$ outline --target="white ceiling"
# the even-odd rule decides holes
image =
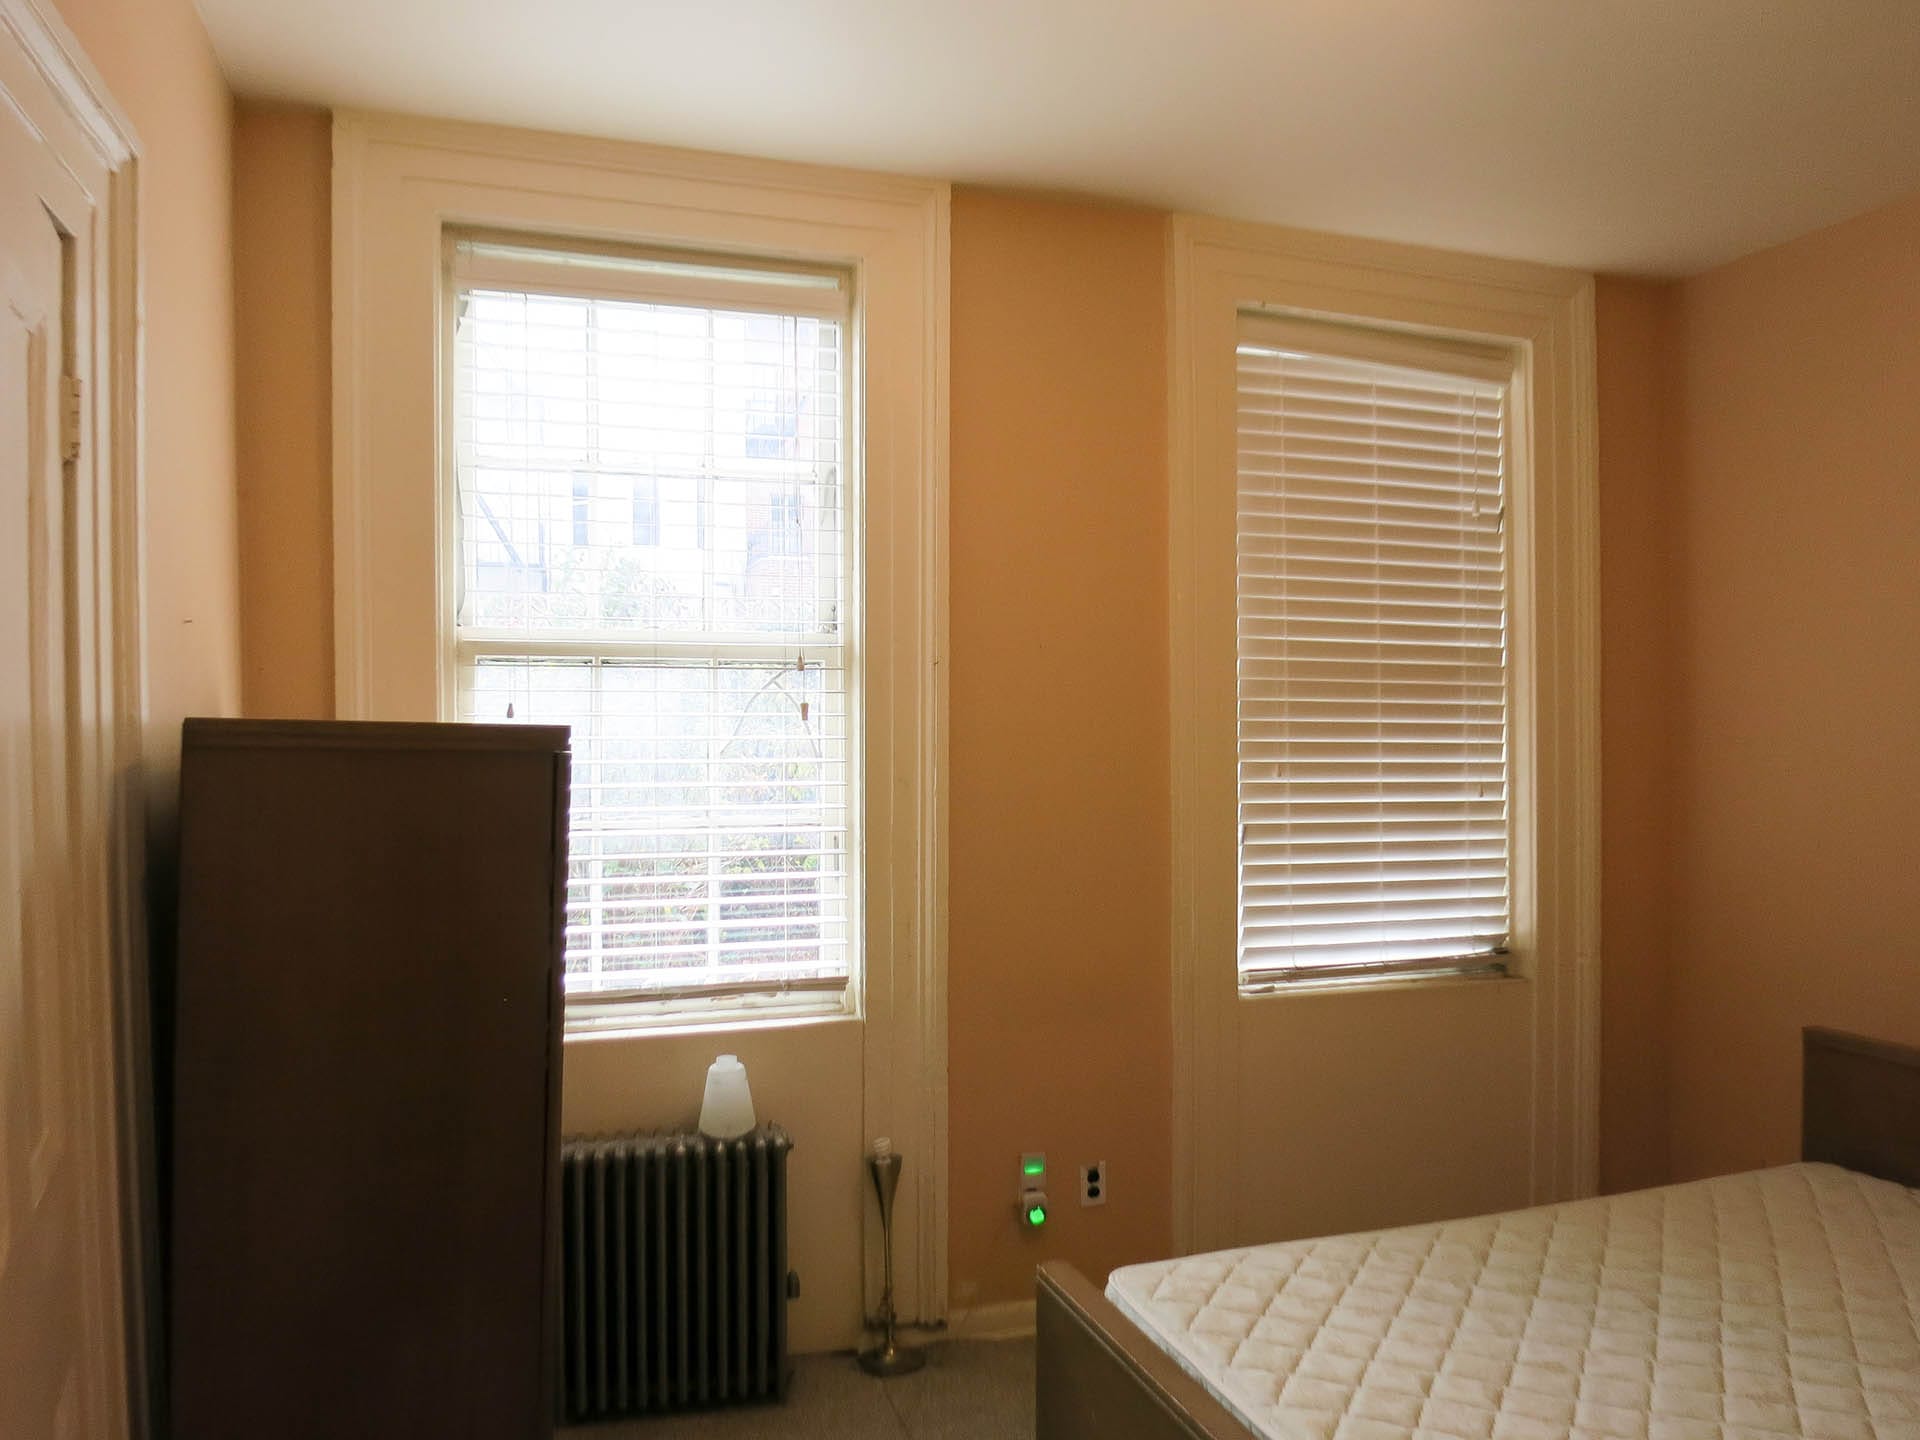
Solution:
[[[1616,271],[1687,274],[1920,190],[1920,0],[782,0],[197,0],[222,61],[240,94],[441,115],[767,156],[1098,194],[1212,213]]]

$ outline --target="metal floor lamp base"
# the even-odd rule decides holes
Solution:
[[[882,1378],[890,1378],[914,1373],[923,1368],[926,1362],[925,1349],[914,1347],[901,1348],[889,1340],[859,1353],[857,1359],[860,1366],[866,1373]]]
[[[859,1353],[857,1359],[862,1371],[886,1379],[919,1371],[927,1361],[925,1351],[918,1348],[900,1348],[896,1343],[891,1230],[893,1205],[903,1159],[892,1151],[888,1141],[876,1141],[875,1152],[866,1158],[879,1207],[883,1244],[883,1291],[878,1321],[883,1337],[879,1343]]]

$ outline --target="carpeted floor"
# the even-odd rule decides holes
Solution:
[[[864,1375],[849,1354],[799,1358],[785,1406],[746,1408],[579,1428],[563,1433],[571,1440],[822,1440],[1030,1440],[1033,1435],[1034,1351],[1031,1339],[1010,1341],[947,1341],[930,1345],[928,1366],[914,1375],[883,1381]]]

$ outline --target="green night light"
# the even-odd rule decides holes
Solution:
[[[1038,1151],[1030,1151],[1019,1155],[1019,1189],[1015,1213],[1021,1223],[1031,1230],[1037,1230],[1044,1226],[1048,1217],[1045,1179],[1047,1167],[1045,1154]]]

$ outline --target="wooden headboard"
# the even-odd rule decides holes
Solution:
[[[1803,1032],[1802,1159],[1831,1163],[1913,1187],[1920,1187],[1920,1049],[1809,1026]]]

